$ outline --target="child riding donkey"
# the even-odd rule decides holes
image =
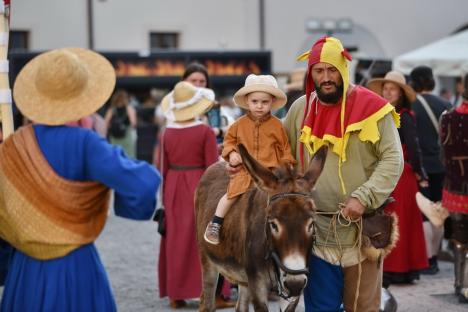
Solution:
[[[224,139],[222,157],[233,167],[242,166],[242,160],[237,148],[238,144],[243,144],[254,158],[265,167],[272,168],[278,167],[282,162],[295,163],[285,131],[280,120],[271,114],[271,110],[280,108],[286,104],[286,95],[278,87],[276,79],[270,75],[256,75],[252,74],[247,77],[244,86],[235,93],[234,100],[237,105],[247,110],[247,114],[240,118],[229,127]],[[226,194],[220,200],[217,206],[215,214],[212,220],[207,226],[204,237],[207,242],[216,245],[220,243],[220,233],[225,215],[228,213],[229,209],[238,196],[246,192],[251,186],[251,178],[248,172],[243,168],[231,177]]]

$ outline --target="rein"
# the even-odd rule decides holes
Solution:
[[[271,257],[275,272],[274,277],[276,280],[278,296],[288,301],[291,301],[291,295],[284,288],[281,282],[280,276],[282,270],[286,276],[286,274],[293,275],[306,275],[310,272],[308,268],[296,270],[287,268],[281,261],[277,253],[273,249],[271,245],[271,240],[269,231],[267,231],[268,225],[268,221],[265,224],[265,229],[267,240],[268,250],[265,259],[270,259]],[[280,199],[291,197],[304,197],[309,198],[313,197],[310,194],[298,192],[290,192],[286,193],[279,193],[267,198],[268,200],[267,207],[270,206],[273,201]],[[270,279],[273,283],[273,280],[269,273]]]

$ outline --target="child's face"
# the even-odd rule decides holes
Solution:
[[[270,113],[273,101],[273,96],[267,93],[259,91],[254,92],[250,93],[246,96],[246,101],[248,105],[249,110],[254,117],[260,118]]]

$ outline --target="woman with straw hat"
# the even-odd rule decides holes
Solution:
[[[108,213],[110,189],[114,190],[114,207],[116,215],[139,220],[150,219],[155,207],[155,192],[161,180],[157,171],[148,164],[127,158],[120,148],[111,145],[89,129],[65,126],[70,122],[76,121],[93,113],[105,103],[111,94],[115,84],[115,73],[111,64],[102,56],[89,50],[78,48],[64,48],[43,53],[26,64],[19,74],[14,85],[14,97],[17,108],[35,124],[23,127],[8,138],[0,147],[0,236],[16,247],[7,277],[0,310],[7,311],[116,311],[116,306],[106,273],[93,243],[103,229]]]
[[[398,130],[405,160],[403,172],[392,195],[396,201],[386,207],[386,212],[394,212],[398,217],[400,236],[395,248],[387,255],[384,261],[383,285],[387,288],[390,284],[403,283],[410,283],[414,280],[419,278],[419,270],[428,268],[421,214],[416,203],[415,195],[418,191],[418,187],[427,187],[427,177],[422,164],[420,148],[416,133],[416,128],[414,115],[411,109],[411,103],[415,101],[416,94],[412,88],[406,84],[405,77],[400,72],[391,71],[383,78],[369,80],[367,85],[369,89],[381,95],[395,107],[400,116],[400,126]]]
[[[164,97],[161,104],[161,108],[168,122],[166,128],[161,135],[160,144],[157,151],[157,164],[163,175],[163,200],[166,218],[166,232],[161,241],[159,259],[159,288],[161,297],[169,297],[171,307],[180,308],[186,304],[185,299],[198,298],[201,292],[202,283],[201,270],[196,240],[193,197],[196,187],[206,168],[218,160],[217,146],[215,134],[210,127],[198,121],[198,117],[204,114],[212,107],[214,100],[214,94],[212,90],[204,88],[198,88],[186,81],[181,81],[175,85],[174,90]]]

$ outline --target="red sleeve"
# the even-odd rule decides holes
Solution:
[[[204,143],[205,143],[204,149],[205,161],[205,167],[208,167],[214,163],[218,161],[218,154],[217,143],[215,135],[211,128],[207,127],[206,131],[205,132],[205,139]]]
[[[169,164],[166,151],[164,149],[164,142],[165,130],[163,130],[161,134],[160,132],[159,139],[159,143],[155,149],[155,154],[154,158],[155,160],[155,164],[158,169],[163,177],[164,179],[167,173]]]

